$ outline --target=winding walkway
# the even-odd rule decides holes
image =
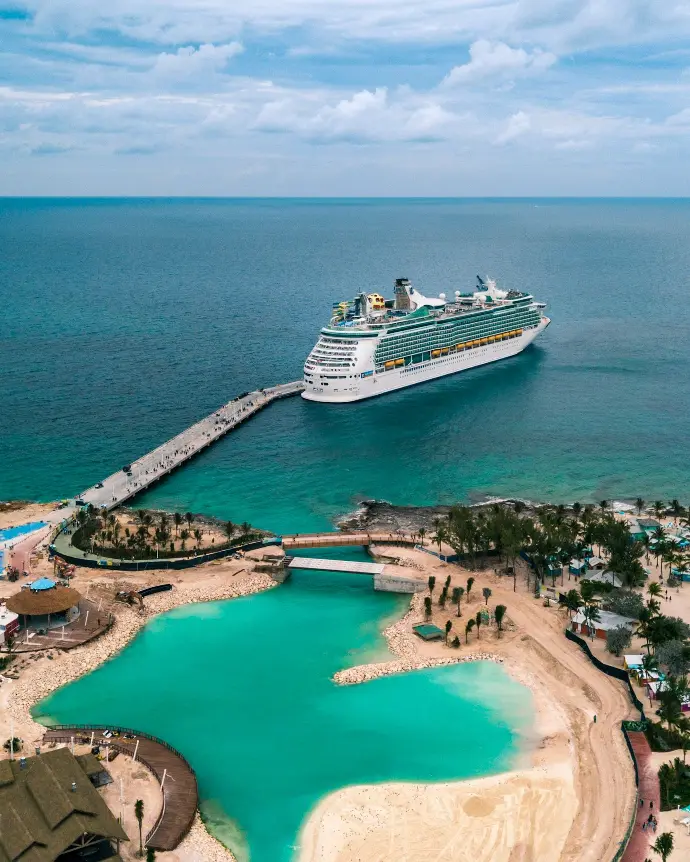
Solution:
[[[171,851],[178,846],[191,827],[198,805],[198,795],[196,777],[190,765],[181,754],[161,740],[129,729],[88,725],[66,726],[60,725],[47,730],[42,741],[46,744],[51,743],[90,742],[115,749],[131,757],[136,753],[136,758],[153,773],[163,786],[163,806],[154,825],[146,837],[145,845],[157,851]],[[103,733],[105,729],[117,730],[122,734],[127,733],[132,737],[127,739],[123,736],[104,738]]]

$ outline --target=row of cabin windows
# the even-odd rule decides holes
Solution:
[[[521,316],[519,321],[501,321],[500,325],[473,327],[464,331],[462,335],[458,335],[456,330],[450,328],[442,333],[431,333],[424,337],[417,339],[403,338],[387,341],[380,345],[375,354],[376,361],[383,361],[421,350],[445,349],[460,343],[503,334],[507,329],[529,328],[538,324],[539,316]]]

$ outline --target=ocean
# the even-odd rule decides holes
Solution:
[[[57,499],[79,492],[244,390],[299,378],[303,363],[334,303],[362,289],[390,293],[394,277],[406,276],[429,295],[472,288],[477,273],[495,276],[502,286],[529,290],[546,303],[553,323],[533,347],[513,359],[353,405],[321,405],[293,399],[272,406],[149,493],[136,505],[202,512],[279,531],[321,529],[368,497],[403,504],[451,503],[496,495],[555,501],[686,497],[690,474],[687,451],[690,380],[686,367],[689,334],[690,200],[31,200],[0,199],[0,410],[0,499]]]

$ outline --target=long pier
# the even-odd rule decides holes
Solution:
[[[85,491],[75,499],[99,508],[114,509],[171,473],[243,422],[274,401],[299,394],[304,389],[301,380],[251,392],[231,401],[150,452],[129,464],[129,470],[121,469]],[[61,521],[68,513],[63,509],[58,514]]]

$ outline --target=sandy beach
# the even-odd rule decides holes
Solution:
[[[412,549],[381,547],[379,553],[401,558],[406,574],[426,583],[432,573],[440,585],[450,573],[454,584],[463,586],[470,573],[476,580],[469,603],[461,603],[463,618],[457,619],[454,605],[441,610],[434,601],[434,622],[442,627],[449,618],[463,641],[460,650],[417,640],[411,626],[423,619],[423,594],[412,595],[410,612],[384,632],[394,657],[386,662],[345,669],[336,675],[337,684],[358,684],[381,675],[460,661],[497,660],[533,693],[535,716],[534,732],[524,742],[525,758],[512,772],[449,784],[390,784],[344,788],[323,799],[304,824],[299,862],[426,862],[431,859],[482,862],[595,862],[612,857],[627,827],[634,802],[632,765],[620,731],[620,721],[633,715],[624,686],[599,673],[563,635],[566,618],[557,608],[546,608],[529,594],[519,576],[516,593],[511,579],[503,581],[491,571],[469,572]],[[268,576],[251,572],[251,561],[224,560],[172,575],[173,591],[146,598],[144,616],[126,605],[112,605],[118,621],[104,637],[70,652],[52,651],[52,658],[21,656],[15,663],[20,679],[0,682],[0,734],[9,735],[10,720],[28,747],[42,738],[43,728],[31,719],[29,710],[37,701],[100,664],[125,646],[147,620],[178,605],[245,595],[275,586]],[[108,574],[99,570],[79,569],[73,585],[82,592],[112,597],[114,590],[126,586],[134,588],[166,580],[163,572]],[[198,816],[190,833],[175,852],[157,854],[164,862],[212,862],[232,859],[232,855],[209,835]],[[500,638],[495,628],[473,633],[465,646],[463,621],[483,606],[482,586],[492,588],[491,606],[501,602],[508,607],[505,630]],[[156,785],[151,776],[122,757],[111,765],[116,783],[122,771],[127,795],[150,799],[150,814],[156,810]],[[134,859],[137,834],[130,829],[132,841],[122,855]],[[50,563],[41,559],[33,574],[50,574]],[[16,585],[0,583],[0,597],[16,591]],[[604,797],[611,802],[603,808],[596,803]]]
[[[470,603],[462,602],[463,622],[483,605],[482,586],[492,588],[491,604],[502,603],[508,607],[509,624],[502,637],[486,630],[456,651],[438,643],[422,643],[411,633],[411,626],[423,618],[423,595],[414,596],[410,613],[385,633],[397,658],[390,662],[349,669],[336,676],[338,683],[356,683],[388,673],[476,659],[501,661],[507,671],[532,691],[535,714],[534,738],[524,741],[528,757],[523,767],[512,772],[455,783],[433,784],[396,783],[345,788],[330,795],[315,808],[302,831],[300,862],[432,862],[596,862],[613,857],[629,823],[635,798],[632,764],[620,731],[620,720],[634,716],[624,687],[596,670],[562,634],[567,619],[557,608],[546,608],[526,591],[521,577],[514,593],[512,579],[502,581],[490,571],[467,572],[416,551],[391,548],[380,551],[409,559],[424,582],[433,573],[440,585],[449,573],[458,586],[471,574],[476,580]],[[434,622],[442,628],[448,618],[457,624],[454,606],[442,610],[434,603]]]

